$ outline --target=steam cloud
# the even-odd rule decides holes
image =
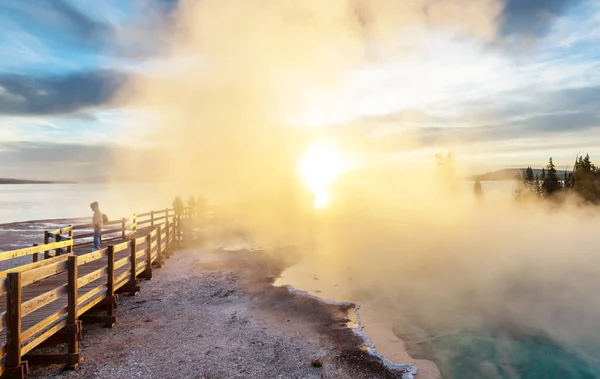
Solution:
[[[238,219],[247,219],[254,230],[271,233],[276,229],[284,230],[281,238],[289,237],[289,231],[299,229],[297,223],[308,200],[297,175],[298,158],[311,140],[331,134],[331,130],[296,126],[306,120],[322,124],[327,118],[329,105],[344,93],[345,80],[351,71],[377,61],[409,54],[411,42],[416,44],[419,36],[431,30],[443,29],[486,41],[494,38],[502,8],[501,3],[493,0],[439,0],[397,1],[393,0],[267,1],[204,0],[182,2],[175,14],[177,21],[172,29],[165,57],[151,73],[131,81],[115,100],[119,104],[151,114],[151,122],[133,120],[123,133],[137,136],[135,141],[161,147],[160,159],[153,158],[151,165],[135,154],[121,158],[123,171],[147,169],[148,173],[179,185],[191,194],[204,193],[214,201],[236,205]],[[352,147],[360,151],[362,142],[353,139]]]

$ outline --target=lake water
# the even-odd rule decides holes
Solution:
[[[181,195],[185,200],[187,194],[179,194],[175,187],[167,184],[147,184],[136,183],[132,184],[52,184],[0,185],[0,224],[21,221],[81,217],[91,217],[90,202],[98,201],[103,212],[111,219],[118,219],[129,216],[134,213],[145,213],[151,210],[157,210],[170,207],[175,195]]]

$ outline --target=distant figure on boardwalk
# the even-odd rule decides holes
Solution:
[[[479,180],[476,180],[474,184],[474,189],[473,191],[476,198],[482,198],[483,196],[483,191],[482,186]]]
[[[93,251],[99,250],[100,248],[101,231],[103,226],[103,213],[100,211],[98,202],[94,201],[90,206],[93,212],[92,223],[94,231],[93,238],[93,245],[94,243]]]

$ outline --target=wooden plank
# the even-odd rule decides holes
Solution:
[[[94,252],[81,255],[78,256],[78,265],[81,266],[88,263],[98,260],[102,258],[107,257],[108,253],[108,250],[109,249],[105,248]]]
[[[91,300],[94,304],[98,304],[97,300],[103,301],[106,297],[106,284],[104,284],[100,286],[95,288],[91,291],[90,292],[94,291],[94,292],[91,297],[86,297],[85,301],[80,301],[79,304],[78,317],[88,311],[87,304],[84,304],[91,299]]]
[[[146,255],[145,250],[146,249],[143,249],[137,252],[136,253],[135,258],[136,256],[136,262],[137,260],[137,259]]]
[[[6,294],[7,290],[7,282],[6,278],[1,278],[0,281],[0,296]]]
[[[122,251],[127,250],[125,249],[129,248],[129,242],[127,241],[128,242],[123,242],[119,244],[112,246],[115,254]]]
[[[152,230],[149,234],[150,237],[153,238],[157,235],[158,231],[158,229],[156,228]]]
[[[42,260],[34,263],[24,265],[13,268],[0,272],[0,277],[6,277],[7,274],[11,272],[21,272],[31,270],[51,264],[68,260],[68,255],[62,255],[60,256]]]
[[[145,268],[147,267],[147,263],[144,259],[144,261],[140,262],[136,265],[136,270],[140,268]]]
[[[67,314],[67,305],[56,312],[47,317],[22,333],[22,340],[28,340],[34,335],[38,333],[50,325],[58,321],[66,320]]]
[[[104,276],[107,272],[107,267],[103,267],[101,268],[96,270],[90,273],[83,276],[77,280],[77,288],[80,288]]]
[[[115,283],[119,283],[120,282],[124,279],[129,277],[131,272],[127,271],[123,273],[116,278],[115,279]]]
[[[32,270],[26,271],[22,273],[22,286],[24,287],[35,282],[39,281],[62,272],[66,271],[68,266],[67,261],[58,262]],[[69,258],[73,256],[69,256]]]
[[[22,353],[21,344],[21,312],[22,290],[22,280],[21,273],[17,272],[18,273],[9,273],[8,277],[7,312],[8,310],[7,325],[7,358],[6,365],[10,368],[20,366]]]
[[[56,231],[48,231],[48,234],[51,235],[59,235],[67,234],[74,229],[74,225],[70,225],[63,228],[55,230]]]
[[[127,278],[117,281],[115,281],[114,290],[116,291],[122,287],[130,281],[129,278]]]
[[[146,267],[145,262],[142,263],[144,263],[143,267],[137,270],[136,271],[136,276],[137,276],[143,272],[145,271]]]
[[[78,301],[78,305],[81,305],[85,303],[85,302],[103,292],[105,293],[107,288],[107,284],[104,283],[87,292],[84,295],[80,295]],[[81,314],[81,312],[78,313]]]
[[[33,349],[67,325],[67,320],[63,320],[55,325],[47,329],[46,331],[30,342],[24,345],[21,349],[21,353],[24,355]]]
[[[44,252],[48,250],[71,246],[73,243],[72,239],[66,241],[56,242],[52,243],[24,248],[0,253],[0,261],[34,254]]]
[[[78,316],[84,314],[96,305],[104,301],[105,297],[106,296],[100,296],[92,300],[87,304],[79,308],[78,312]],[[105,294],[106,293],[104,289],[103,294]]]
[[[6,317],[7,319],[6,311],[0,313],[0,331],[4,330],[6,326]]]
[[[29,314],[47,305],[56,300],[62,296],[67,294],[67,284],[64,285],[44,293],[33,298],[21,304],[21,308],[22,318]]]
[[[130,261],[131,258],[130,255],[119,260],[114,263],[114,268],[115,270],[125,265]]]
[[[141,236],[143,237],[139,237],[135,239],[136,243],[136,245],[138,245],[145,242],[146,240],[146,236]]]

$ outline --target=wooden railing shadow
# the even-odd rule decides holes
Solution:
[[[29,365],[64,364],[69,368],[76,368],[81,360],[78,344],[82,337],[82,322],[100,323],[111,328],[117,321],[115,311],[119,294],[134,294],[140,290],[138,279],[152,279],[154,268],[162,267],[175,248],[181,233],[181,217],[169,209],[157,212],[153,211],[108,223],[103,234],[103,245],[109,245],[95,252],[88,251],[93,233],[86,232],[92,225],[72,225],[53,231],[44,231],[44,244],[0,253],[0,261],[31,256],[31,263],[23,264],[0,273],[0,375],[9,378],[25,378]],[[32,354],[34,349],[51,346],[65,344],[64,352],[48,354]],[[119,224],[119,228],[109,228]]]

